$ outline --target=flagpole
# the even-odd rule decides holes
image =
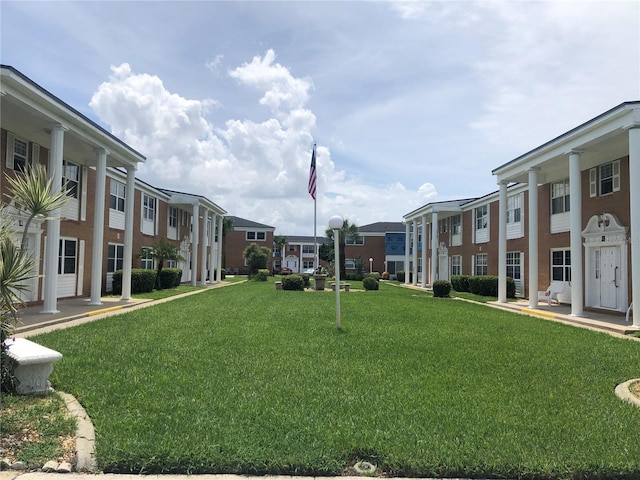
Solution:
[[[314,197],[314,267],[316,270],[319,268],[319,264],[318,251],[316,235],[317,223],[317,193]],[[316,144],[314,141],[313,155],[315,159]]]

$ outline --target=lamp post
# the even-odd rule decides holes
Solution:
[[[335,282],[336,312],[336,328],[341,330],[340,311],[340,274],[339,251],[339,232],[343,225],[343,221],[342,217],[335,215],[329,219],[329,227],[333,230],[334,242],[334,246]]]
[[[370,275],[372,272],[372,264],[374,259],[371,257],[369,258],[370,270]]]

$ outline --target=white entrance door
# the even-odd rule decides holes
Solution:
[[[438,279],[441,280],[449,280],[449,257],[447,256],[439,256],[438,273]]]
[[[290,255],[285,258],[284,264],[283,266],[287,268],[291,269],[292,272],[298,272],[298,257]]]
[[[600,281],[600,303],[603,308],[618,309],[617,292],[617,274],[619,269],[618,260],[618,247],[602,247],[600,250],[601,270]]]

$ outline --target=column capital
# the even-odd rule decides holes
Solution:
[[[568,152],[568,155],[576,155],[580,156],[585,151],[582,149],[573,149]]]
[[[97,147],[93,149],[94,152],[99,155],[99,154],[110,155],[111,153],[110,151],[103,147]]]
[[[531,167],[527,169],[527,172],[533,173],[537,173],[541,171],[540,167]]]
[[[50,122],[47,126],[45,130],[48,134],[54,131],[61,131],[65,132],[69,130],[69,127],[59,122]]]

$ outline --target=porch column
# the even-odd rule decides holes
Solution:
[[[207,267],[206,263],[207,257],[207,252],[208,218],[208,209],[203,208],[203,214],[202,216],[203,220],[201,236],[201,265],[200,284],[204,286],[206,283]]]
[[[209,266],[210,274],[209,283],[214,283],[214,277],[216,273],[217,269],[217,265],[215,252],[214,248],[216,244],[215,240],[217,224],[217,214],[214,212],[212,212],[212,217],[210,237],[209,242]]]
[[[133,240],[134,218],[135,192],[135,178],[136,166],[131,166],[127,168],[127,176],[125,194],[125,222],[124,241],[123,264],[122,287],[121,300],[129,301],[131,297],[131,274],[133,259]]]
[[[630,207],[630,231],[631,261],[629,262],[632,270],[631,275],[632,284],[631,289],[631,300],[633,303],[633,325],[640,328],[640,123],[637,123],[633,128],[629,129],[629,175]]]
[[[427,221],[427,217],[424,213],[421,218],[422,218],[421,235],[423,240],[422,244],[421,255],[421,263],[422,275],[421,284],[422,288],[425,288],[427,283],[427,241],[426,243],[427,235],[427,227],[426,229]]]
[[[580,153],[576,151],[572,151],[569,155],[569,183],[570,205],[570,237],[571,259],[571,316],[583,316],[583,307],[584,303],[583,292],[583,288],[584,280],[583,276],[582,233],[582,210],[580,164]]]
[[[418,267],[417,250],[418,252],[418,225],[417,220],[414,219],[412,223],[413,223],[413,244],[412,259],[413,263],[412,274],[412,285],[417,285]],[[423,238],[423,240],[423,246],[425,243]]]
[[[431,227],[431,285],[433,289],[433,284],[438,278],[438,212],[432,212]]]
[[[60,311],[57,308],[57,290],[60,232],[60,208],[50,211],[46,226],[47,238],[45,252],[44,281],[43,289],[44,297],[44,303],[42,313],[56,313]],[[51,140],[51,145],[48,168],[49,176],[53,181],[52,194],[61,191],[62,181],[63,157],[64,141],[64,132],[66,128],[59,124],[51,126],[50,132]]]
[[[409,277],[410,269],[409,271],[410,261],[410,223],[407,219],[405,222],[405,263],[404,267],[405,275],[405,280],[404,282],[407,286],[409,283]]]
[[[105,207],[106,179],[106,162],[108,152],[104,149],[96,149],[96,183],[95,188],[93,236],[92,251],[91,278],[91,296],[89,305],[102,305],[101,298],[102,275],[103,259],[104,233]]]
[[[191,267],[191,285],[196,287],[197,283],[198,258],[197,256],[199,241],[199,205],[196,201],[193,206],[192,211],[192,230]]]
[[[222,252],[223,244],[222,246],[223,232],[223,215],[218,216],[218,240],[217,245],[218,243],[217,256],[217,266],[216,283],[220,283],[222,279],[221,277],[222,263]]]
[[[528,194],[529,206],[528,210],[529,220],[529,277],[529,308],[536,308],[538,304],[538,234],[538,168],[531,168],[528,172]]]
[[[498,302],[502,303],[506,303],[507,299],[507,277],[506,273],[507,267],[506,263],[507,253],[506,225],[507,221],[507,184],[504,180],[500,182],[499,201],[499,226],[498,249]],[[537,290],[536,292],[536,301],[537,299]]]

